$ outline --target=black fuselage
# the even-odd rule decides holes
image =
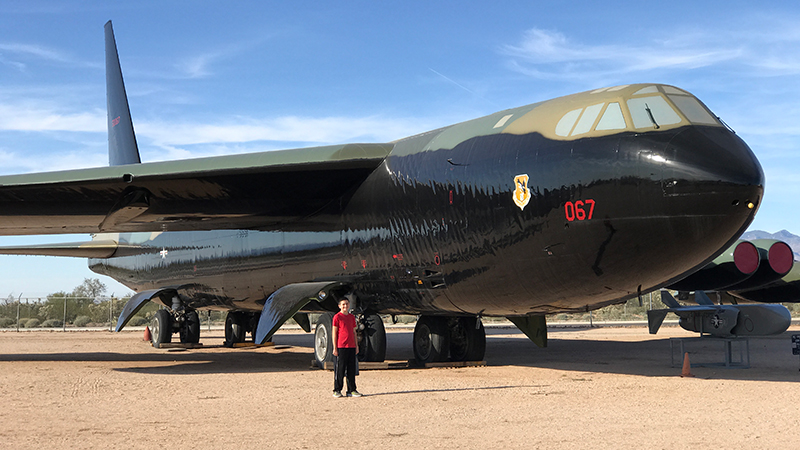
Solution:
[[[398,141],[387,158],[358,188],[341,197],[340,213],[314,215],[315,229],[307,232],[300,223],[288,224],[280,231],[238,230],[126,234],[120,238],[153,249],[149,254],[90,260],[92,270],[113,277],[136,291],[174,286],[187,307],[260,311],[266,297],[285,284],[318,280],[341,280],[353,288],[363,309],[379,313],[515,315],[596,309],[662,286],[711,260],[741,234],[753,218],[763,192],[763,172],[748,146],[725,127],[691,125],[662,131],[628,132],[568,141],[551,140],[538,133],[473,135],[453,144],[436,147],[441,130]],[[513,202],[518,175],[526,175],[529,201],[523,208]],[[335,306],[313,302],[308,307],[335,310]]]

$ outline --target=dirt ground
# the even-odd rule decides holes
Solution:
[[[486,367],[361,371],[357,384],[364,397],[332,399],[332,372],[311,369],[312,334],[280,331],[272,348],[229,349],[217,346],[223,341],[222,331],[207,332],[202,341],[207,348],[184,351],[159,350],[142,341],[142,332],[0,332],[0,448],[181,448],[361,448],[692,449],[696,448],[761,449],[797,448],[799,444],[800,358],[792,355],[791,334],[800,333],[796,326],[781,336],[750,340],[751,368],[692,367],[693,378],[680,378],[682,358],[676,353],[677,367],[671,366],[669,337],[692,337],[690,333],[668,326],[654,336],[639,328],[551,329],[549,347],[541,350],[520,333],[510,328],[488,328]],[[411,329],[389,330],[388,360],[411,359]],[[692,363],[723,361],[721,342],[688,342]]]

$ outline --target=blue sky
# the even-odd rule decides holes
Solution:
[[[638,82],[674,84],[698,96],[748,143],[761,161],[767,178],[766,195],[752,228],[773,232],[784,229],[800,234],[798,170],[800,163],[800,7],[795,2],[675,1],[669,3],[552,1],[440,2],[261,2],[147,1],[127,2],[6,0],[0,4],[0,173],[9,174],[107,165],[103,26],[108,19],[113,21],[141,156],[146,162],[346,142],[383,142],[501,110],[589,89]],[[0,299],[12,294],[34,297],[72,288],[93,275],[84,261],[47,257],[0,257]],[[0,238],[0,245],[87,239],[87,235],[25,238]],[[120,295],[129,290],[102,276],[110,291]]]

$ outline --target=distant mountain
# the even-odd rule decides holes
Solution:
[[[751,240],[752,239],[773,239],[780,240],[788,244],[793,250],[795,261],[800,260],[800,237],[791,233],[786,230],[782,230],[776,233],[770,233],[758,230],[745,232],[741,237],[741,239]]]

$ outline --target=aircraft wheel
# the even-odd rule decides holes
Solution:
[[[450,358],[453,361],[478,361],[482,360],[485,354],[486,339],[485,338],[485,330],[481,322],[476,330],[478,319],[473,317],[460,317],[453,320],[450,324],[450,346],[449,344]]]
[[[421,316],[416,325],[414,332],[413,343],[413,347],[416,360],[421,363],[436,362],[440,362],[447,359],[449,347],[449,331],[447,325],[447,318],[443,317],[425,316]]]
[[[248,320],[249,325],[248,329],[251,334],[251,336],[253,343],[256,343],[256,339],[257,329],[260,317],[260,314],[250,314]],[[271,341],[271,338],[267,341]]]
[[[225,345],[231,347],[236,343],[241,343],[245,341],[246,333],[245,315],[240,312],[228,312],[225,323]]]
[[[152,344],[155,348],[159,348],[161,344],[170,343],[172,336],[172,323],[173,319],[170,313],[164,309],[159,309],[155,314],[151,322],[151,340]]]
[[[325,363],[333,360],[332,324],[333,314],[331,313],[323,313],[318,318],[315,329],[314,348],[315,357],[318,367],[323,368]]]
[[[364,321],[365,328],[360,334],[362,340],[359,343],[359,360],[367,362],[382,362],[385,360],[386,348],[386,334],[384,325],[380,316],[375,314],[365,316]]]
[[[200,321],[199,316],[196,310],[192,310],[185,313],[183,322],[180,329],[180,342],[194,344],[199,343],[200,335]]]

